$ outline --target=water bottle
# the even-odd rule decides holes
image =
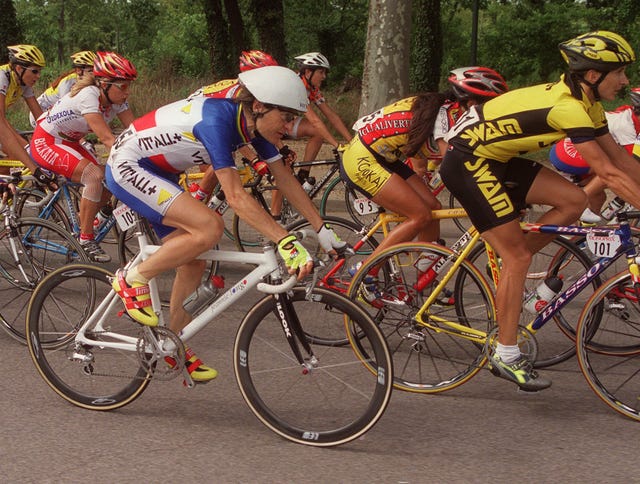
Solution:
[[[209,201],[208,207],[215,211],[221,216],[225,213],[229,206],[228,202],[223,191],[219,191],[218,193],[213,195]]]
[[[224,287],[224,279],[222,276],[214,275],[212,277],[203,283],[190,295],[183,301],[183,307],[186,312],[192,315],[196,314],[215,300],[219,293],[220,289]]]
[[[265,161],[261,160],[258,157],[251,162],[252,164],[253,169],[260,175],[266,175],[269,173],[269,169],[268,165]]]
[[[93,222],[93,228],[94,232],[100,231],[110,217],[113,211],[113,209],[110,205],[106,205],[100,209],[100,210],[96,215]]]
[[[625,201],[619,197],[616,196],[613,200],[612,199],[602,213],[602,217],[608,221],[612,220],[620,209],[625,206]]]
[[[436,270],[436,265],[441,258],[439,254],[428,252],[423,252],[420,258],[416,261],[415,266],[418,272],[418,279],[414,287],[415,290],[421,291],[435,279],[438,273]]]
[[[540,312],[561,290],[563,285],[562,281],[559,277],[553,276],[547,278],[537,286],[535,290],[530,292],[525,298],[523,306],[527,311],[534,314]]]
[[[307,177],[304,182],[302,186],[302,187],[307,194],[312,190],[316,182],[315,178],[313,177]]]
[[[443,183],[442,180],[441,176],[438,169],[438,171],[434,171],[431,177],[429,182],[429,186],[432,191],[435,191],[439,189]]]

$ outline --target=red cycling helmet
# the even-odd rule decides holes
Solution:
[[[508,88],[504,79],[499,73],[492,69],[486,67],[474,66],[455,69],[451,71],[448,80],[457,99],[461,101],[473,98],[493,98],[507,91]]]
[[[93,69],[94,76],[116,80],[135,80],[138,74],[136,69],[130,61],[121,55],[114,52],[107,52],[97,51]]]
[[[278,64],[276,60],[270,55],[259,50],[252,50],[248,51],[243,51],[239,58],[239,66],[240,72],[244,72],[250,70],[261,67],[270,66],[277,66]]]

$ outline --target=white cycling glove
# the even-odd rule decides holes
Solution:
[[[347,243],[341,240],[339,237],[328,223],[324,223],[318,232],[318,239],[321,246],[327,253],[332,250],[336,250],[338,252],[342,251],[347,245]]]

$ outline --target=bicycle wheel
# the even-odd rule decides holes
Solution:
[[[28,347],[32,359],[39,373],[50,387],[65,400],[77,406],[94,410],[110,410],[122,407],[139,397],[149,383],[148,373],[139,360],[135,345],[142,328],[127,317],[119,317],[123,305],[111,287],[112,274],[103,268],[86,264],[72,264],[52,272],[43,280],[34,293],[28,309],[27,318]],[[100,317],[100,326],[92,325],[85,334],[93,343],[76,343],[75,338],[79,329],[91,315]],[[123,347],[128,346],[130,350],[107,347],[104,343],[120,341]],[[129,336],[128,344],[122,340],[122,335]]]
[[[37,189],[25,189],[17,192],[16,197],[14,197],[15,209],[16,218],[32,217],[45,219],[58,224],[65,228],[68,232],[73,233],[73,225],[65,209],[59,200],[53,204],[51,212],[47,217],[41,216],[41,212],[50,199],[51,194],[47,194]]]
[[[578,322],[576,343],[579,366],[590,387],[603,402],[617,412],[637,421],[640,421],[640,346],[640,292],[628,270],[618,274],[607,281],[595,292],[584,307]]]
[[[334,446],[354,440],[369,430],[381,417],[390,399],[392,386],[392,361],[382,334],[363,310],[342,295],[320,288],[314,288],[310,297],[306,299],[305,288],[296,287],[287,300],[305,332],[322,332],[323,326],[349,323],[359,335],[359,346],[365,348],[366,354],[356,351],[351,347],[317,346],[311,343],[314,359],[307,359],[303,368],[296,358],[284,334],[273,295],[263,298],[246,315],[239,327],[234,344],[234,368],[237,381],[243,397],[251,410],[262,423],[281,436],[294,442],[312,446]],[[284,330],[295,332],[292,321],[286,321],[290,324]]]
[[[79,261],[88,262],[89,258],[76,239],[58,224],[42,219],[26,217],[17,221],[9,230],[5,229],[0,232],[0,292],[3,306],[0,310],[0,326],[13,338],[22,343],[26,343],[25,328],[25,315],[32,292],[46,274],[63,265]]]
[[[568,303],[560,310],[554,313],[553,319],[549,321],[535,333],[538,351],[534,366],[540,368],[551,366],[567,360],[575,354],[575,329],[581,311],[589,297],[594,293],[601,283],[601,277],[596,277],[591,283],[587,285]],[[561,278],[565,289],[569,287],[586,273],[594,265],[581,249],[572,242],[563,237],[558,236],[542,249],[533,255],[525,283],[525,294],[529,294],[548,277],[555,276]],[[468,258],[477,268],[484,268],[490,280],[490,273],[484,244],[480,244],[472,250]],[[536,316],[523,309],[520,322],[521,326],[527,326]]]
[[[451,250],[438,245],[422,243],[407,243],[393,246],[366,262],[354,277],[348,292],[349,299],[362,303],[384,334],[394,359],[394,385],[401,390],[422,393],[435,393],[452,389],[467,381],[477,373],[486,361],[483,349],[487,334],[495,324],[495,305],[491,289],[482,275],[469,261],[463,261],[450,278],[441,294],[423,315],[424,324],[417,322],[415,316],[447,271],[456,256]],[[447,322],[459,325],[456,331]],[[439,267],[440,273],[433,272],[433,267]]]
[[[378,214],[377,210],[372,213],[363,215],[358,212],[355,207],[355,200],[365,196],[359,194],[352,188],[345,184],[341,178],[337,177],[329,183],[322,196],[319,209],[321,216],[341,214],[346,210],[350,218],[361,227],[368,226],[376,221]]]

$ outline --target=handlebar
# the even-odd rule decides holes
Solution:
[[[289,279],[282,283],[277,285],[264,283],[258,283],[257,290],[269,294],[273,294],[282,293],[287,291],[291,289],[296,285],[297,281],[297,277],[293,274]]]

